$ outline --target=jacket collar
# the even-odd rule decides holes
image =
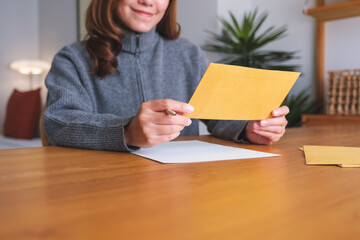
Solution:
[[[156,43],[159,37],[159,35],[156,30],[155,26],[153,29],[148,32],[144,33],[139,33],[132,31],[128,29],[120,29],[124,32],[124,36],[122,40],[122,45],[123,43],[122,50],[124,51],[132,53],[141,53],[147,50],[147,49],[151,49]]]

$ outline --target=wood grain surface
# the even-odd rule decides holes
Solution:
[[[334,126],[290,128],[280,142],[267,146],[239,144],[207,136],[181,138],[181,140],[194,139],[232,146],[280,154],[280,157],[198,163],[176,164],[162,164],[127,153],[84,150],[58,147],[54,146],[35,148],[0,150],[0,239],[176,239],[360,239],[360,169],[345,169],[335,166],[307,166],[302,152],[297,149],[303,145],[332,145],[360,147],[360,125]]]

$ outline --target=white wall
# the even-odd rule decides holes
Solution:
[[[12,0],[10,1],[1,1],[0,14],[0,30],[1,34],[0,41],[0,134],[3,130],[3,124],[5,116],[7,102],[14,88],[21,90],[29,90],[29,82],[27,77],[20,74],[9,69],[10,62],[15,60],[27,58],[38,58],[39,54],[39,39],[38,34],[39,30],[38,23],[38,0]]]
[[[81,0],[78,5],[79,15],[79,20],[78,24],[79,32],[79,39],[82,40],[86,37],[87,33],[85,21],[86,19],[86,11],[91,2],[91,0]]]
[[[230,20],[229,11],[230,11],[240,18],[243,14],[245,11],[249,11],[252,10],[252,0],[218,0],[217,8],[217,15],[222,17],[228,20]],[[218,21],[218,26],[221,27],[221,25]]]
[[[217,26],[218,24],[216,19],[217,13],[217,0],[198,0],[194,1],[190,0],[178,0],[178,13],[177,17],[181,27],[182,36],[187,38],[200,47],[208,37],[207,31],[217,31]],[[212,60],[217,57],[211,53],[207,53],[207,56]]]
[[[206,38],[205,30],[216,30],[217,23],[216,19],[217,9],[217,0],[199,0],[195,1],[187,0],[178,0],[178,21],[182,28],[182,36],[186,37],[192,40],[196,45],[201,45]]]
[[[360,17],[355,17],[353,18],[331,21],[325,23],[325,71],[348,69],[355,68],[360,69],[360,33],[359,29],[360,25]]]
[[[39,32],[40,50],[39,54],[41,59],[51,62],[55,54],[63,47],[76,41],[77,39],[77,6],[75,0],[39,0]]]
[[[76,41],[77,39],[77,8],[76,1],[72,0],[39,0],[39,58],[51,63],[56,53],[63,47]],[[44,80],[47,73],[44,73],[41,80],[42,86],[42,99],[44,103],[46,99],[47,91],[44,82]]]

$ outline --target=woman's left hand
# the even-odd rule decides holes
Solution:
[[[272,111],[272,118],[267,119],[263,120],[249,121],[246,127],[246,136],[249,141],[256,144],[264,144],[268,145],[278,141],[282,137],[285,132],[285,128],[287,124],[287,121],[285,117],[289,112],[289,108],[287,106],[283,106]]]

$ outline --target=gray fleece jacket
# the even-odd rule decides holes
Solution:
[[[204,54],[199,48],[185,39],[170,40],[164,39],[154,29],[149,32],[141,34],[125,30],[122,52],[117,56],[119,73],[114,73],[101,80],[91,73],[93,62],[86,51],[83,43],[77,43],[64,47],[55,57],[50,71],[45,82],[48,89],[47,106],[44,116],[44,125],[46,134],[53,145],[100,150],[131,151],[138,149],[126,145],[124,138],[124,128],[136,114],[141,104],[145,101],[168,98],[184,102],[188,102],[202,77],[209,63]],[[241,134],[247,121],[228,121],[202,120],[207,124],[209,132],[218,137],[241,142]],[[181,132],[181,136],[190,135],[198,135],[199,120],[193,119],[193,123]]]

